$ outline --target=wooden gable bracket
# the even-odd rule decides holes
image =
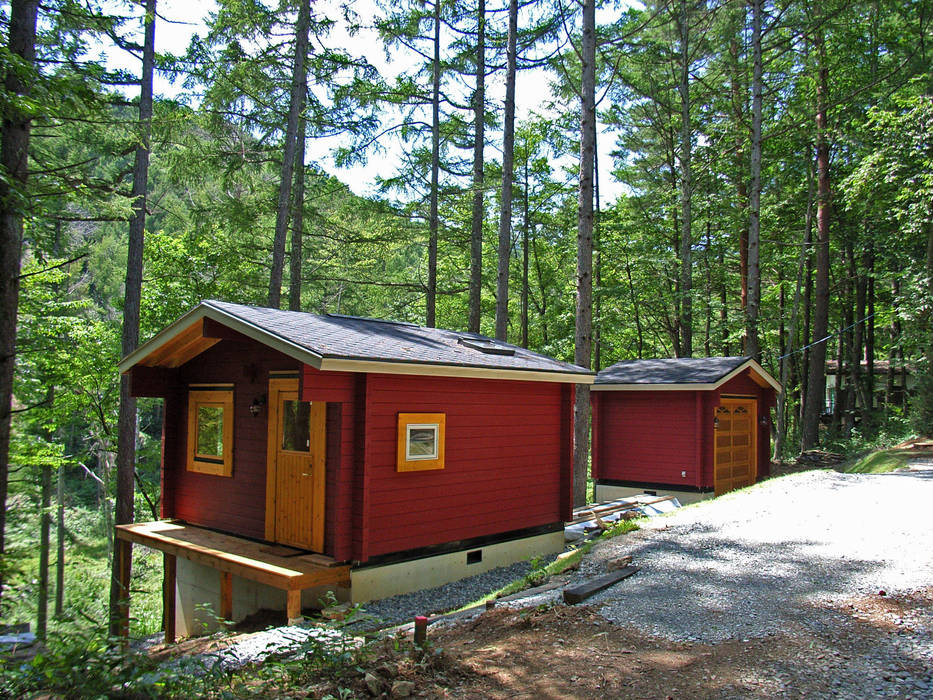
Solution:
[[[223,339],[242,339],[243,335],[210,318],[203,318],[196,321],[140,361],[140,365],[151,367],[159,367],[176,368],[205,351]]]

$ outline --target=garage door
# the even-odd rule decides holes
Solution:
[[[757,474],[757,448],[755,440],[755,428],[757,421],[757,403],[755,399],[737,398],[722,398],[720,406],[716,409],[714,425],[715,446],[714,463],[714,486],[716,495],[753,484]]]

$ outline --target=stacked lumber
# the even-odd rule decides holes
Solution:
[[[814,468],[825,468],[832,467],[841,463],[845,460],[844,455],[815,449],[803,452],[796,460],[797,466],[804,466]]]

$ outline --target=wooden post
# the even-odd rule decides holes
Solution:
[[[168,553],[164,553],[163,608],[165,639],[165,643],[174,643],[176,634],[176,610],[175,606],[176,598],[176,556]]]
[[[286,594],[287,596],[287,624],[290,625],[296,624],[302,620],[301,611],[301,590],[288,590]]]
[[[232,574],[228,572],[221,572],[220,587],[220,616],[222,620],[232,620],[233,615],[232,580]]]
[[[118,581],[120,593],[120,600],[117,607],[117,623],[120,637],[127,641],[129,634],[130,577],[132,550],[132,542],[115,537],[114,544],[114,555],[118,561]]]

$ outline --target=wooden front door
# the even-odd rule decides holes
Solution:
[[[269,382],[266,519],[266,538],[286,545],[322,552],[324,543],[325,473],[325,404],[321,402],[305,402],[299,400],[297,378],[272,378]]]
[[[714,430],[714,488],[717,495],[755,483],[757,474],[757,447],[756,442],[757,400],[749,398],[723,398],[715,413]]]

